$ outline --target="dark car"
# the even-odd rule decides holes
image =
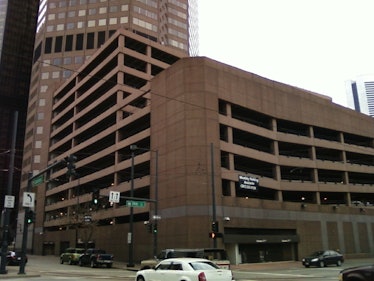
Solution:
[[[330,265],[334,265],[341,266],[341,265],[344,261],[344,259],[343,255],[336,251],[330,250],[327,250],[323,251],[317,251],[312,254],[309,256],[302,259],[302,264],[306,267],[314,266],[323,267]]]
[[[367,265],[365,266],[361,266],[348,268],[341,271],[339,275],[339,281],[370,281],[374,280],[374,265]]]
[[[20,265],[21,261],[22,253],[17,251],[8,251],[6,256],[7,260],[7,265]],[[27,263],[27,256],[25,256],[25,263]]]
[[[88,248],[85,253],[81,254],[79,258],[78,263],[80,266],[89,265],[93,268],[99,266],[104,265],[108,268],[111,268],[113,263],[113,256],[112,254],[108,254],[103,250],[100,249]]]

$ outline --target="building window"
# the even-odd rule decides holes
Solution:
[[[62,13],[58,13],[58,19],[64,19],[65,17],[65,12],[60,12]]]
[[[72,60],[71,57],[65,57],[63,60],[63,64],[66,65],[67,65],[71,64]]]
[[[76,37],[76,48],[74,49],[78,50],[82,50],[83,48],[83,34],[77,34]]]
[[[116,23],[118,22],[117,18],[110,18],[109,20],[109,24],[112,25],[118,24]]]
[[[63,37],[61,36],[57,36],[55,42],[55,47],[54,52],[57,53],[61,52],[62,50],[62,43]]]
[[[49,54],[51,53],[52,49],[52,37],[48,37],[47,39],[46,37],[45,44],[44,53]]]
[[[100,47],[103,43],[104,45],[105,39],[105,31],[101,31],[99,32],[98,33],[98,42],[97,47]]]
[[[44,120],[44,113],[43,112],[39,112],[38,114],[37,112],[37,120]]]
[[[59,31],[63,31],[64,29],[64,24],[59,24],[56,26],[56,30]]]
[[[121,11],[128,11],[128,5],[121,5]]]
[[[40,163],[40,159],[41,159],[40,155],[35,155],[34,158],[34,163]]]
[[[86,14],[86,10],[79,10],[78,15],[79,16],[85,16]]]
[[[68,13],[68,17],[70,18],[75,17],[75,12],[76,12],[74,9],[73,11],[69,11]]]
[[[70,77],[72,73],[72,71],[68,70],[64,70],[63,73],[63,78],[65,78],[65,79]]]
[[[100,19],[98,25],[101,26],[105,26],[106,24],[106,19]]]
[[[48,86],[46,85],[42,85],[40,88],[40,92],[42,93],[46,93],[48,89]]]
[[[42,146],[42,142],[40,141],[36,141],[35,144],[35,148],[41,148]]]
[[[74,59],[75,64],[82,64],[83,62],[83,57],[81,56],[76,56]]]
[[[39,134],[43,134],[43,127],[39,126],[36,128],[36,134],[41,135]]]
[[[73,35],[68,35],[66,36],[65,47],[65,51],[72,51],[73,45]]]
[[[128,17],[121,17],[120,19],[120,23],[123,24],[129,23],[128,22]]]
[[[89,49],[93,49],[94,47],[94,33],[92,32],[93,33],[88,33],[87,36],[86,48]]]
[[[100,7],[99,10],[99,14],[103,14],[107,13],[107,7]]]
[[[60,74],[60,72],[59,71],[56,71],[52,72],[52,78],[55,79],[59,78]]]
[[[77,28],[84,28],[84,22],[78,22],[77,24]]]
[[[41,79],[44,80],[49,79],[49,72],[43,72],[41,76]]]
[[[53,25],[49,25],[48,27],[47,25],[47,32],[52,32],[54,30],[54,26]]]
[[[53,61],[53,65],[61,65],[62,61],[62,58],[54,58]]]
[[[110,6],[109,10],[110,9],[109,11],[113,13],[113,12],[117,12],[118,10],[118,6]]]
[[[39,102],[39,106],[41,106],[41,107],[46,105],[46,99],[40,99]]]
[[[88,27],[95,27],[95,20],[89,20],[87,24]]]
[[[70,22],[71,23],[67,23],[66,29],[69,30],[74,29],[75,25],[74,23]]]
[[[95,9],[91,8],[93,9],[89,9],[88,14],[91,15],[95,15],[96,13],[96,9]]]
[[[48,16],[48,20],[55,20],[55,14],[49,14]]]

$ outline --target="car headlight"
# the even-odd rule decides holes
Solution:
[[[310,261],[315,262],[316,262],[320,259],[317,258],[315,258]]]

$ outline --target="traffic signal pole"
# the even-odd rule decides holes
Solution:
[[[15,154],[16,139],[17,133],[18,115],[18,111],[14,111],[14,115],[13,132],[12,137],[12,141],[10,155],[10,161],[9,165],[8,176],[7,195],[12,195],[13,177],[14,170]],[[10,213],[8,209],[4,207],[4,211],[3,234],[3,238],[1,250],[1,255],[0,274],[7,274],[6,265],[6,257],[8,245],[9,224],[10,218]]]
[[[21,261],[18,274],[25,274],[26,255],[27,245],[28,228],[28,224],[27,220],[28,220],[29,207],[25,207],[24,211],[25,211],[24,215],[23,230],[22,240]],[[32,186],[32,182],[33,180],[47,172],[53,168],[59,165],[67,163],[66,162],[63,158],[63,160],[58,161],[48,166],[45,169],[34,175],[33,175],[31,171],[29,174],[28,181],[26,189],[26,192],[30,192]]]

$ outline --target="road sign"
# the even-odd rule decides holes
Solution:
[[[145,201],[141,201],[127,200],[126,202],[126,206],[131,207],[141,207],[139,208],[145,207]]]
[[[109,202],[118,203],[120,202],[120,192],[114,191],[110,191],[109,196]]]
[[[34,187],[44,182],[44,174],[42,174],[34,178],[31,182],[32,187]]]
[[[7,208],[14,208],[15,198],[15,196],[10,195],[6,195],[5,198],[4,203],[4,207]]]
[[[23,205],[21,206],[26,207],[34,207],[35,205],[35,193],[25,192],[23,194]]]

